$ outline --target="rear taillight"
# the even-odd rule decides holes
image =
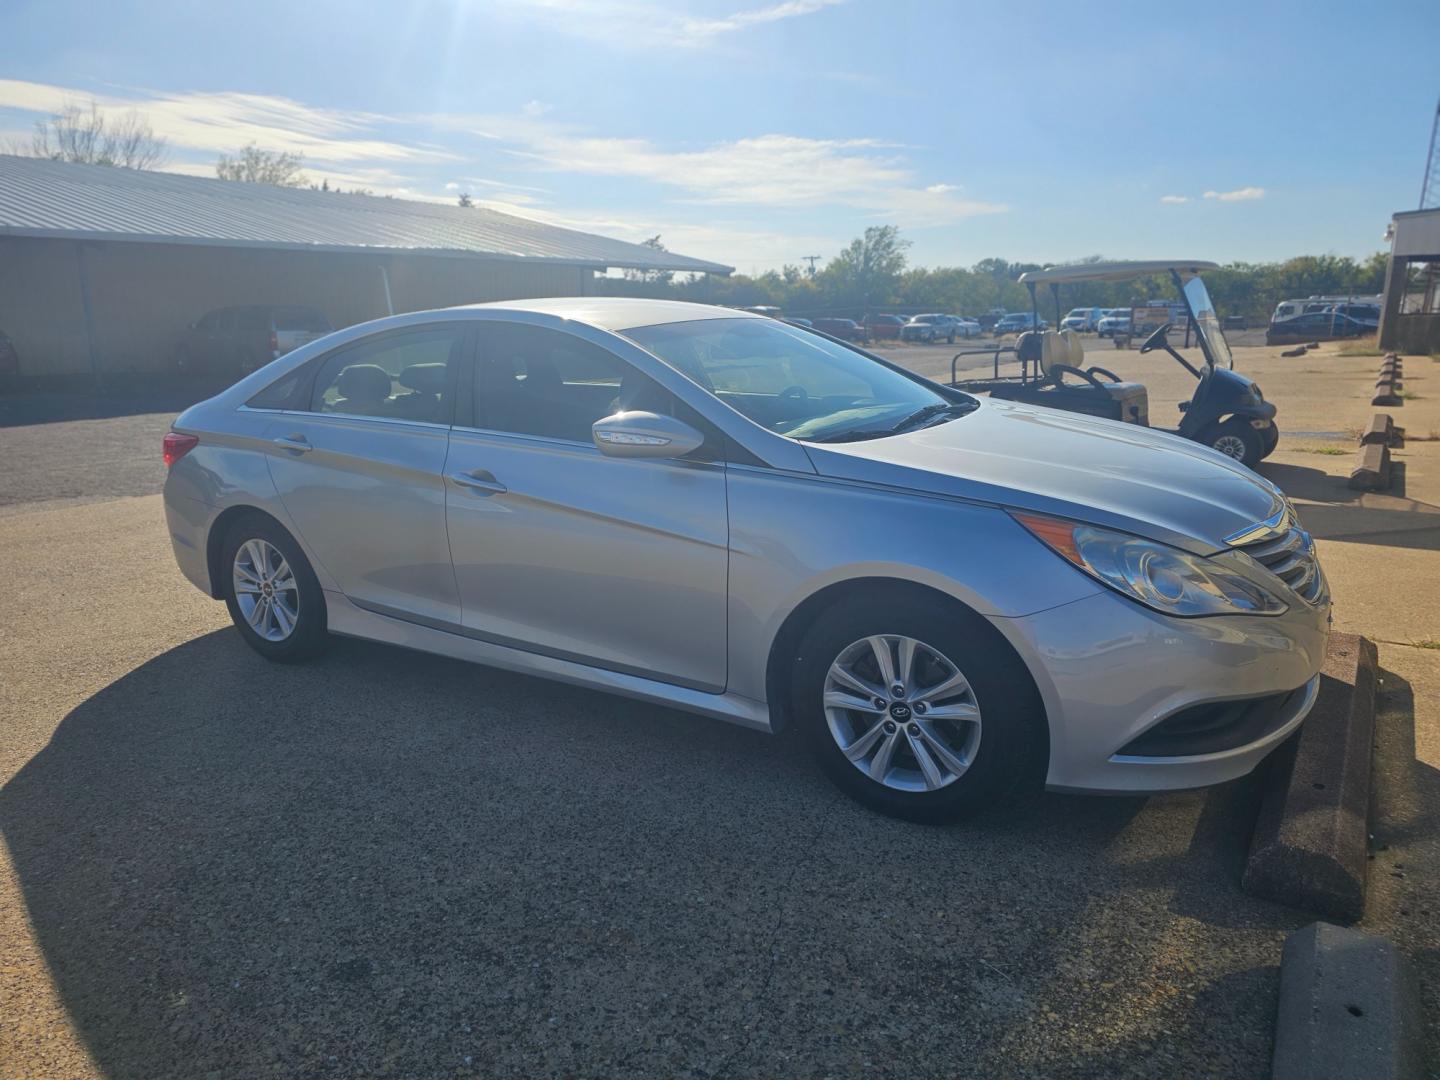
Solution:
[[[172,466],[182,458],[198,444],[199,440],[197,436],[175,432],[166,433],[162,441],[163,460],[167,467]]]

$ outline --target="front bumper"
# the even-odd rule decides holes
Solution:
[[[1051,750],[1046,786],[1058,790],[1117,793],[1143,793],[1204,787],[1246,775],[1300,725],[1314,703],[1329,632],[1329,603],[1312,606],[1292,597],[1290,610],[1278,617],[1232,616],[1186,619],[1162,616],[1107,590],[1028,617],[995,620],[1028,664],[1046,704]],[[1253,699],[1294,692],[1259,736],[1202,754],[1146,757],[1122,752],[1133,740],[1182,710],[1207,703]]]

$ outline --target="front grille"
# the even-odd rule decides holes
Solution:
[[[1306,601],[1313,604],[1321,600],[1324,589],[1323,577],[1316,559],[1313,542],[1309,534],[1299,528],[1292,514],[1285,517],[1289,528],[1279,536],[1259,540],[1238,546],[1238,550],[1243,551],[1277,576]]]

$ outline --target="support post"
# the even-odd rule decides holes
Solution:
[[[390,283],[386,266],[381,262],[379,268],[384,300],[387,315],[393,315],[394,313]]]
[[[95,391],[99,394],[103,390],[96,333],[95,329],[87,265],[84,255],[84,242],[76,242],[75,248],[82,307],[86,331],[89,362]]]

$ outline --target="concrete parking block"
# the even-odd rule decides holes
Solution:
[[[1379,491],[1389,488],[1391,473],[1391,461],[1390,450],[1387,444],[1371,442],[1361,446],[1356,466],[1350,472],[1349,487],[1356,490]]]
[[[1351,1080],[1405,1080],[1424,1076],[1423,1020],[1417,982],[1404,957],[1389,940],[1318,921],[1289,935],[1284,946],[1272,1076],[1277,1080]]]
[[[1394,448],[1403,447],[1403,430],[1394,425],[1393,417],[1386,413],[1375,413],[1360,438],[1361,445],[1377,444]]]
[[[1352,634],[1333,634],[1322,673],[1318,701],[1297,735],[1276,753],[1264,782],[1264,792],[1242,881],[1246,892],[1346,922],[1360,918],[1364,911],[1371,750],[1376,682],[1376,648],[1368,639]]]

